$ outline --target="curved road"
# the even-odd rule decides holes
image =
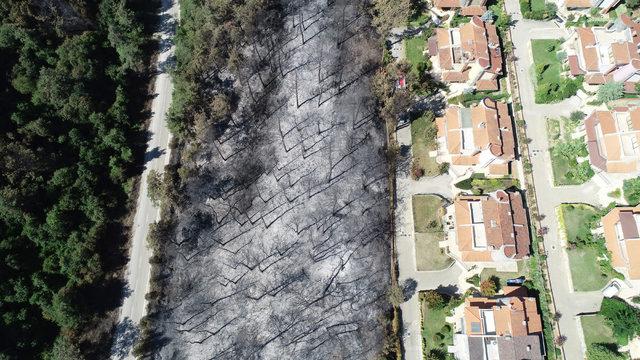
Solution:
[[[152,204],[148,197],[147,178],[150,170],[155,170],[161,173],[169,160],[169,143],[171,139],[171,135],[166,125],[166,114],[171,102],[173,88],[170,76],[168,72],[173,59],[174,47],[172,40],[179,15],[178,0],[162,0],[159,17],[160,21],[159,31],[153,35],[159,40],[160,48],[156,66],[157,70],[154,89],[154,98],[151,105],[152,115],[148,128],[149,135],[145,157],[145,168],[140,179],[140,185],[133,226],[133,233],[130,249],[130,257],[125,274],[126,282],[122,307],[121,306],[111,357],[113,359],[132,359],[131,349],[138,333],[137,327],[141,318],[146,314],[146,302],[145,295],[149,290],[150,268],[149,259],[152,254],[145,244],[150,224],[158,220],[160,215],[159,209]]]

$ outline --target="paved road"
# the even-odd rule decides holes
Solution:
[[[553,186],[546,132],[546,118],[556,118],[563,115],[568,116],[572,111],[579,110],[588,113],[579,98],[574,97],[555,104],[535,105],[534,87],[531,70],[533,66],[529,43],[530,39],[555,38],[568,37],[566,30],[558,27],[552,22],[522,20],[517,0],[506,0],[506,9],[515,21],[515,26],[511,28],[512,40],[515,48],[517,76],[523,108],[524,117],[527,127],[527,136],[531,139],[530,148],[543,151],[538,155],[531,157],[536,192],[540,213],[546,216],[542,221],[542,226],[548,227],[549,231],[544,240],[548,256],[547,260],[555,304],[562,316],[559,322],[560,332],[568,338],[563,347],[566,359],[584,359],[584,351],[581,340],[581,329],[575,317],[577,314],[597,311],[603,298],[599,291],[577,293],[573,291],[565,245],[560,237],[556,213],[557,206],[563,203],[576,202],[585,202],[600,206],[605,199],[598,198],[599,187],[592,181],[580,186],[569,186],[557,187]]]
[[[120,312],[112,354],[113,359],[133,358],[130,353],[131,347],[137,335],[137,326],[141,318],[145,315],[147,302],[145,296],[149,289],[150,267],[149,260],[151,253],[146,245],[146,239],[150,225],[159,219],[159,209],[152,204],[147,195],[147,175],[151,169],[162,172],[169,159],[169,143],[171,135],[166,126],[166,113],[170,105],[173,87],[168,71],[168,65],[172,62],[174,50],[172,39],[179,14],[178,0],[162,0],[160,18],[162,22],[159,32],[154,35],[160,39],[161,52],[158,57],[157,64],[158,73],[155,79],[154,98],[152,102],[152,116],[148,128],[149,136],[145,158],[145,169],[141,177],[140,186],[133,226],[133,236],[131,241],[130,256],[125,275],[126,283],[125,294]]]
[[[405,360],[422,360],[422,352],[421,321],[420,305],[417,291],[457,285],[464,273],[462,268],[456,263],[444,270],[438,271],[417,271],[414,236],[414,228],[411,199],[414,194],[424,194],[428,193],[437,194],[450,199],[452,198],[451,177],[447,175],[416,181],[411,179],[408,171],[411,153],[401,150],[401,158],[396,182],[398,202],[396,208],[396,240],[400,283],[410,278],[417,282],[416,292],[405,303],[401,304],[403,327],[403,339],[405,351]],[[401,149],[405,149],[411,145],[410,127],[406,127],[397,131],[398,141]]]

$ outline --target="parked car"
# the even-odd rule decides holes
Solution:
[[[525,281],[525,277],[523,276],[520,277],[511,279],[507,279],[505,283],[509,286],[517,286],[522,285]]]
[[[604,296],[605,297],[609,298],[613,297],[619,293],[621,289],[621,285],[616,281],[614,279],[602,292]]]

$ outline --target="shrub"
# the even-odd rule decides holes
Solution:
[[[569,119],[572,123],[578,123],[584,119],[586,115],[584,112],[580,111],[574,111],[570,114]]]
[[[427,290],[424,294],[424,298],[423,298],[426,303],[428,308],[433,309],[439,309],[443,308],[446,304],[446,302],[444,296],[440,293],[434,290]]]
[[[425,172],[425,170],[421,167],[419,166],[417,162],[413,162],[412,164],[411,173],[413,179],[416,180],[417,180],[424,176]]]
[[[497,293],[498,287],[498,285],[494,278],[490,278],[485,280],[480,283],[480,290],[483,295],[488,297],[493,296]]]
[[[640,203],[640,177],[636,177],[638,178],[624,180],[623,185],[623,189],[624,197],[628,204],[634,206]]]
[[[607,194],[609,197],[616,198],[620,198],[621,194],[621,192],[620,188],[616,188],[616,189],[612,191]]]
[[[606,102],[616,100],[622,98],[623,94],[623,84],[620,82],[609,82],[602,85],[598,88],[597,95],[597,99],[602,102]]]
[[[476,274],[471,277],[467,279],[466,278],[466,282],[472,284],[477,287],[481,286],[480,285],[480,281],[481,279],[479,274]]]
[[[157,171],[152,169],[148,174],[147,178],[148,196],[154,206],[158,206],[162,198],[163,188],[162,178]]]
[[[390,304],[394,306],[398,306],[405,301],[404,296],[403,289],[397,284],[390,287],[387,294],[387,298]]]
[[[455,184],[455,187],[462,190],[471,190],[473,187],[473,183],[472,185],[473,178],[467,178]]]
[[[624,343],[635,336],[640,330],[640,315],[637,309],[629,305],[622,300],[614,298],[604,298],[601,305],[600,314],[604,317],[611,328],[615,337],[622,343]]]
[[[439,174],[446,174],[448,172],[450,165],[449,163],[441,163],[438,168]]]
[[[627,358],[619,353],[615,345],[611,344],[594,343],[588,346],[587,353],[587,360],[623,360]]]

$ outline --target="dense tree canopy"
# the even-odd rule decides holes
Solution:
[[[132,105],[128,102],[130,85],[139,78],[133,71],[142,68],[143,29],[131,5],[124,0],[73,0],[53,2],[20,1],[0,1],[0,119],[0,272],[0,358],[62,358],[78,352],[77,341],[83,327],[100,315],[95,309],[101,304],[89,295],[104,283],[105,269],[104,249],[116,243],[117,233],[110,232],[122,214],[136,169],[135,144],[141,133],[140,121],[131,119]]]

